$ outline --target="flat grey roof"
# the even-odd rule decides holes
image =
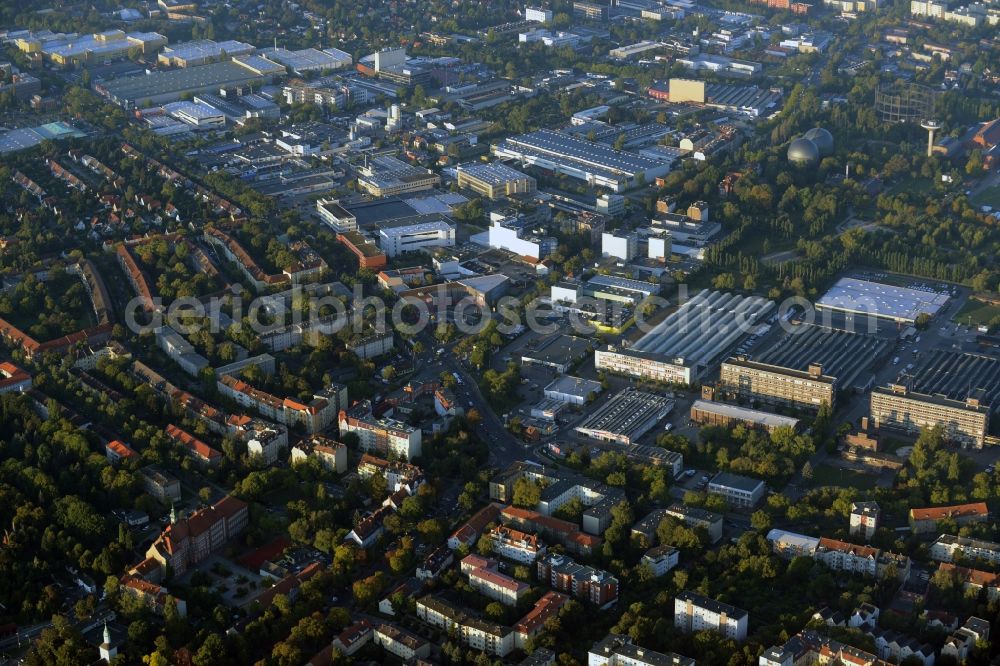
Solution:
[[[891,285],[852,278],[841,278],[833,287],[816,302],[816,307],[858,313],[867,313],[877,316],[912,322],[921,314],[935,315],[948,301],[950,296],[946,293]]]
[[[747,492],[753,492],[760,487],[765,485],[763,481],[753,478],[727,472],[719,472],[710,480],[710,485],[719,485]]]
[[[696,606],[707,609],[713,612],[720,614],[725,613],[728,617],[736,620],[740,620],[748,615],[747,611],[688,590],[685,590],[677,595],[676,599],[683,601],[690,601]]]
[[[753,409],[712,401],[697,399],[692,405],[692,409],[700,410],[722,415],[739,420],[758,424],[770,427],[778,427],[785,426],[794,428],[799,423],[798,419]]]
[[[228,61],[173,70],[159,71],[146,75],[108,81],[100,85],[115,98],[134,102],[149,98],[192,90],[243,83],[255,80],[260,80],[260,76],[233,62]]]

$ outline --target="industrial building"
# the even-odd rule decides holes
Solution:
[[[523,364],[537,365],[549,367],[561,374],[568,372],[570,367],[582,359],[590,349],[591,342],[584,338],[561,334],[557,334],[541,342],[534,350],[526,349],[521,358]]]
[[[983,405],[992,409],[997,404],[1000,397],[1000,360],[990,356],[946,350],[931,350],[913,371],[911,376],[907,374],[906,383],[911,391],[931,395],[938,395],[954,400],[963,401],[971,397]]]
[[[351,55],[338,49],[333,48],[321,50],[313,48],[309,48],[293,51],[283,48],[260,49],[259,53],[270,60],[287,67],[296,75],[301,75],[307,72],[331,70],[336,70],[348,67],[354,62]]]
[[[794,418],[728,404],[699,399],[693,402],[690,412],[690,419],[697,424],[720,426],[729,428],[741,424],[770,431],[783,427],[797,429],[800,421]]]
[[[61,66],[89,64],[98,64],[126,58],[134,51],[147,55],[166,45],[168,41],[166,37],[158,33],[148,32],[134,32],[126,33],[120,30],[110,30],[104,32],[86,35],[44,32],[40,33],[29,33],[14,40],[15,46],[22,52],[29,54],[39,54],[53,63]]]
[[[635,154],[616,150],[611,147],[551,130],[543,129],[531,133],[508,138],[493,147],[493,152],[497,157],[515,160],[525,165],[533,166],[585,181],[592,186],[605,187],[615,192],[627,190],[669,173],[670,165]]]
[[[581,285],[580,296],[609,301],[614,301],[634,305],[651,296],[659,293],[659,285],[648,282],[615,276],[597,274]]]
[[[373,196],[383,197],[432,189],[440,184],[440,176],[423,168],[413,166],[396,158],[389,156],[380,156],[372,159],[359,170],[358,183],[361,188]]]
[[[530,193],[536,191],[536,183],[535,179],[517,170],[498,162],[487,164],[470,164],[456,167],[458,187],[469,189],[492,200],[495,200],[513,195]]]
[[[259,75],[236,62],[227,61],[188,68],[153,72],[146,75],[103,81],[95,85],[95,90],[113,102],[127,108],[141,107],[175,101],[180,99],[186,94],[216,91],[221,88],[238,87],[263,84],[267,78]]]
[[[574,429],[581,434],[597,439],[625,444],[632,444],[669,414],[673,407],[673,401],[666,397],[630,388],[625,388],[597,409]]]
[[[727,398],[750,402],[813,410],[818,410],[823,403],[833,408],[835,402],[836,378],[825,374],[822,364],[811,364],[806,371],[752,361],[742,357],[733,357],[721,364],[719,389]]]
[[[387,257],[394,257],[400,254],[430,247],[453,247],[455,243],[455,227],[447,217],[438,213],[400,218],[379,224],[378,244]]]
[[[834,390],[853,390],[862,392],[870,388],[873,376],[872,369],[879,364],[892,352],[893,344],[889,338],[809,324],[800,324],[792,329],[766,351],[753,359],[761,363],[807,372],[810,365],[821,365],[824,373],[837,379]]]
[[[690,384],[700,378],[709,365],[731,348],[739,338],[749,333],[757,323],[774,309],[774,303],[759,297],[745,297],[713,291],[703,290],[629,347],[609,347],[595,351],[595,365],[598,370],[669,383]]]
[[[699,104],[712,108],[742,113],[752,117],[763,115],[777,107],[782,96],[780,92],[755,86],[743,86],[720,83],[709,83],[701,80],[678,78],[673,78],[667,82],[654,84],[648,90],[648,94],[655,99],[675,103]]]
[[[816,309],[838,311],[853,314],[863,314],[891,320],[898,323],[913,324],[922,313],[932,317],[949,301],[949,295],[945,292],[901,287],[852,278],[842,278],[825,294],[816,303]]]
[[[967,447],[980,448],[984,445],[989,428],[990,408],[979,402],[978,398],[970,396],[964,400],[951,399],[940,395],[931,395],[913,392],[901,384],[890,384],[887,388],[879,387],[872,390],[870,406],[872,424],[877,428],[900,431],[912,435],[918,434],[921,429],[927,427],[942,426],[945,438]]]
[[[197,40],[164,47],[157,60],[161,65],[177,67],[190,67],[224,60],[228,57],[252,54],[256,49],[253,45],[233,40],[218,42],[211,40]]]
[[[600,382],[567,375],[561,375],[544,387],[543,393],[545,398],[563,403],[571,404],[580,406],[585,404],[593,397],[602,392],[602,386]]]

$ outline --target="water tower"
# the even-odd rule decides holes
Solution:
[[[921,122],[921,127],[928,131],[927,157],[931,157],[933,153],[934,141],[935,134],[941,127],[941,123],[935,120],[925,120]]]

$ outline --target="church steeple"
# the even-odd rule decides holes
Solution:
[[[170,525],[176,524],[177,520],[177,515],[175,506],[172,501],[171,505],[170,518]]]
[[[103,643],[106,645],[110,645],[111,640],[111,636],[109,628],[106,619],[104,623],[103,636]]]

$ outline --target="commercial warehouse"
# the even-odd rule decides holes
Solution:
[[[260,54],[287,67],[296,75],[301,75],[306,72],[315,71],[334,70],[349,67],[353,61],[352,56],[346,52],[333,48],[322,50],[311,48],[293,51],[283,48],[268,48],[259,50]]]
[[[493,147],[493,152],[497,157],[516,160],[520,163],[548,170],[587,182],[591,186],[605,187],[615,192],[627,190],[669,173],[669,165],[631,153],[615,150],[611,147],[551,130],[544,129],[531,133],[508,138]]]
[[[113,102],[126,108],[143,107],[148,105],[161,104],[178,100],[188,93],[193,94],[212,91],[231,86],[245,86],[251,84],[261,84],[267,79],[232,61],[227,61],[188,68],[155,72],[142,76],[130,77],[102,82],[95,85],[95,90]]]
[[[894,321],[898,323],[914,323],[921,314],[932,316],[948,303],[949,295],[943,292],[902,287],[852,278],[842,278],[825,294],[816,303],[817,309],[844,312],[854,314],[865,314]]]
[[[886,338],[810,324],[801,324],[791,330],[765,352],[753,358],[758,362],[800,371],[808,371],[810,365],[820,365],[826,375],[836,378],[835,390],[868,390],[872,381],[872,369],[892,352],[892,341]]]
[[[631,388],[626,388],[617,394],[596,410],[574,429],[578,432],[591,438],[627,444],[632,444],[669,414],[673,407],[673,401],[665,397]]]
[[[736,344],[739,339],[748,333],[775,308],[774,302],[758,297],[745,297],[713,291],[703,290],[656,326],[628,348],[610,347],[595,352],[596,369],[669,383],[689,384],[698,380],[707,368]]]
[[[233,40],[218,42],[211,40],[197,40],[165,47],[158,57],[159,63],[166,66],[183,67],[190,67],[222,60],[226,57],[230,57],[251,54],[256,50],[253,45]]]

